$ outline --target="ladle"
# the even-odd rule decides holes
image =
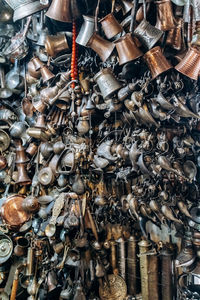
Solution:
[[[19,62],[16,58],[14,65],[13,69],[12,69],[7,73],[5,77],[6,81],[6,84],[9,89],[13,89],[22,88],[23,86],[24,80],[23,76],[20,75],[20,71]]]
[[[11,97],[12,93],[13,94],[11,90],[10,89],[6,87],[5,80],[5,75],[4,70],[2,66],[0,66],[0,77],[1,85],[0,94],[0,98],[6,99],[10,97]]]
[[[11,58],[18,59],[23,59],[28,53],[29,47],[27,43],[26,38],[30,24],[32,17],[30,17],[32,16],[28,17],[23,31],[18,33],[13,37],[12,37],[10,45],[6,48],[4,54],[10,56]]]

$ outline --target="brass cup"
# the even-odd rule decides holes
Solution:
[[[142,56],[143,54],[141,50],[137,47],[132,37],[131,33],[129,33],[127,34],[116,41],[115,43],[119,58],[119,65],[121,65],[134,60]]]
[[[157,46],[148,51],[144,56],[144,59],[147,64],[149,68],[153,79],[154,79],[159,75],[163,73],[172,68],[172,65],[170,64],[162,53],[161,48],[158,46]]]
[[[103,62],[104,62],[109,58],[115,47],[116,46],[112,43],[104,39],[99,35],[95,32],[91,37],[88,42],[87,45],[87,47],[89,47],[95,51],[100,57]]]
[[[53,57],[56,57],[58,53],[60,53],[62,51],[68,51],[69,49],[69,47],[65,33],[61,35],[55,36],[47,36],[45,42],[45,49],[48,54]]]
[[[102,19],[100,21],[101,24],[104,32],[107,38],[110,39],[111,39],[118,34],[123,31],[123,28],[118,22],[112,13],[110,13]]]
[[[178,65],[176,65],[175,69],[179,72],[190,78],[194,80],[198,80],[198,77],[200,73],[200,52],[197,48],[193,47],[191,47],[187,52],[183,59],[180,61]]]

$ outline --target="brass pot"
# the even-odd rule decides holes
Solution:
[[[69,51],[69,47],[65,33],[60,35],[54,36],[47,36],[45,42],[45,49],[48,54],[53,57],[56,57],[58,53],[60,53],[62,51]]]

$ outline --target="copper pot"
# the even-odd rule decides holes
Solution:
[[[1,208],[1,215],[4,221],[13,229],[18,229],[21,225],[29,220],[30,216],[28,213],[23,210],[22,204],[24,200],[24,196],[15,194],[16,195],[13,195],[9,196],[3,204]]]
[[[181,50],[184,44],[184,39],[182,29],[183,23],[183,19],[181,18],[176,18],[176,24],[175,28],[171,29],[168,33],[166,41],[166,44],[172,47],[173,49],[177,50]]]
[[[108,39],[111,39],[118,34],[123,31],[123,28],[118,22],[112,13],[111,13],[107,15],[102,19],[100,21],[101,24],[105,34]]]
[[[152,78],[154,79],[159,75],[163,73],[172,68],[171,64],[169,63],[163,54],[162,55],[161,48],[158,46],[157,46],[148,51],[144,56],[144,59],[148,66],[151,72]]]
[[[80,16],[80,13],[77,5],[76,0],[53,0],[46,14],[49,18],[62,22],[69,22],[69,23],[76,19]]]
[[[191,47],[187,52],[185,56],[184,57],[175,68],[178,71],[188,77],[194,80],[198,80],[198,77],[200,73],[200,50],[194,47]]]
[[[65,33],[61,35],[55,36],[47,36],[45,42],[45,49],[48,54],[53,57],[57,57],[55,56],[62,51],[68,51],[69,49],[69,47]]]
[[[155,2],[157,7],[157,18],[156,27],[161,30],[163,31],[167,31],[173,29],[175,26],[174,18],[172,8],[171,0],[160,0],[162,1],[157,1]]]
[[[142,56],[143,54],[141,50],[137,47],[132,37],[131,33],[129,33],[127,34],[116,41],[115,43],[119,58],[119,65],[121,65],[134,60]]]
[[[89,40],[87,44],[87,47],[89,47],[93,49],[100,57],[103,62],[104,62],[109,58],[113,51],[115,47],[116,46],[112,43],[104,39],[99,35],[98,35],[95,31]]]

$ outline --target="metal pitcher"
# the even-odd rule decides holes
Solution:
[[[94,17],[90,16],[87,16],[83,15],[84,22],[83,23],[80,30],[78,35],[76,39],[76,43],[82,45],[82,46],[86,46],[89,40],[93,34],[94,33],[95,25]]]
[[[121,84],[115,77],[111,69],[107,68],[103,69],[95,75],[94,79],[97,83],[104,99],[106,99],[108,98],[120,89],[122,85]]]

